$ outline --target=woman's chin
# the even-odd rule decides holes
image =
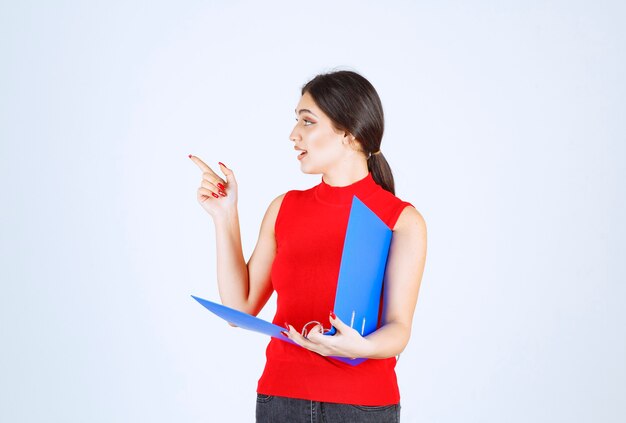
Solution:
[[[301,169],[302,173],[307,174],[317,174],[321,173],[320,171],[316,169],[306,165],[301,165]]]

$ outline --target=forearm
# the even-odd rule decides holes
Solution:
[[[244,258],[242,248],[238,213],[214,219],[215,225],[217,260],[217,273],[218,289],[221,300],[224,305],[240,310],[245,311],[249,292],[249,278],[247,265]]]
[[[393,357],[398,355],[403,351],[407,344],[410,337],[410,328],[403,324],[398,322],[392,322],[384,325],[374,332],[364,337],[366,341],[364,350],[361,356],[365,358],[377,358],[379,359]]]

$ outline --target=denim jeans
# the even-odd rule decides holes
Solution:
[[[371,406],[312,401],[308,400],[261,394],[257,393],[256,412],[256,423],[367,423],[400,423],[400,403],[396,404],[380,406]]]

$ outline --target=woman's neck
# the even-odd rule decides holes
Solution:
[[[341,187],[350,185],[357,181],[361,180],[367,176],[369,172],[367,165],[367,161],[363,160],[364,161],[359,160],[351,165],[346,163],[342,163],[338,166],[322,174],[322,180],[328,185],[336,187]]]

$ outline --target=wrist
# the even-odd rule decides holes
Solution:
[[[370,358],[375,355],[376,348],[375,343],[375,342],[371,340],[364,337],[361,342],[359,350],[357,355],[356,358]]]
[[[234,223],[238,222],[238,213],[236,208],[232,211],[228,211],[222,212],[217,213],[212,216],[215,226],[227,226]]]

